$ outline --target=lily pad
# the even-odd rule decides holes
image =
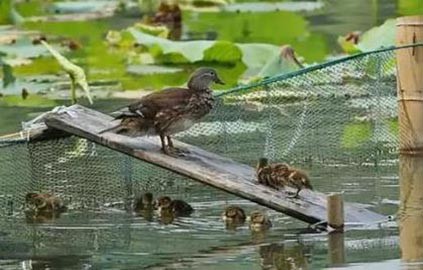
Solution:
[[[217,41],[211,47],[205,50],[203,54],[204,54],[203,61],[210,62],[215,62],[232,64],[237,62],[241,60],[242,58],[242,50],[233,43],[228,41]]]
[[[207,49],[211,47],[216,41],[173,41],[158,37],[146,34],[132,27],[128,31],[134,36],[138,43],[144,45],[148,47],[159,46],[163,54],[177,53],[182,55],[184,57],[190,62],[195,62],[199,61],[203,59],[203,52]]]
[[[99,1],[95,0],[97,1],[75,1],[57,2],[53,3],[49,9],[54,13],[77,13],[98,12],[104,10],[102,9],[111,8],[116,8],[117,6],[117,1]]]
[[[234,3],[223,7],[223,11],[234,12],[264,12],[279,11],[281,10],[294,12],[307,11],[311,11],[322,8],[325,5],[321,2],[302,1],[300,2],[261,2],[239,3]]]
[[[18,39],[14,44],[0,45],[0,52],[2,52],[6,53],[9,57],[28,58],[35,58],[43,55],[47,55],[48,53],[47,49],[40,45],[33,45],[31,40],[30,39],[26,37],[21,37],[23,38]]]
[[[0,25],[2,24],[6,24],[10,23],[10,11],[12,7],[12,1],[10,0],[1,0],[0,3]]]
[[[387,47],[395,45],[395,41],[396,21],[395,19],[389,19],[381,25],[373,28],[363,34],[360,42],[356,46],[360,51],[364,52],[373,50],[378,49],[382,47]]]
[[[143,75],[160,74],[164,74],[177,73],[183,71],[183,69],[179,68],[170,67],[154,65],[131,65],[127,67],[127,72],[133,74]]]
[[[258,77],[262,78],[271,77],[295,71],[300,69],[300,68],[294,61],[287,59],[282,58],[278,55],[268,62],[259,73]]]
[[[258,66],[262,67],[266,62],[279,52],[279,48],[277,46],[265,44],[237,44],[227,41],[210,41],[206,40],[190,41],[173,41],[149,35],[130,27],[129,31],[134,36],[138,43],[146,46],[152,49],[153,54],[157,55],[161,54],[166,55],[166,62],[171,63],[183,62],[185,60],[191,63],[202,61],[207,61],[225,63],[234,63],[241,60],[248,66]]]

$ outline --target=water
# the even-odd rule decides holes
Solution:
[[[151,222],[136,214],[126,212],[120,207],[103,207],[92,209],[69,211],[56,220],[45,224],[27,224],[19,210],[14,217],[2,217],[0,221],[0,269],[232,269],[320,269],[328,267],[354,269],[396,269],[401,267],[413,269],[411,265],[403,266],[400,261],[399,234],[395,224],[391,227],[387,224],[346,231],[343,241],[322,233],[313,233],[307,230],[307,224],[216,190],[188,182],[179,182],[166,190],[154,189],[155,195],[166,194],[189,201],[197,211],[190,217],[176,219],[174,223],[167,225],[162,224],[156,214]],[[335,38],[350,31],[365,30],[381,23],[387,18],[403,13],[400,7],[402,1],[324,1],[324,8],[302,13],[279,13],[278,19],[296,21],[295,33],[284,31],[267,33],[259,31],[254,27],[264,29],[263,25],[233,21],[237,28],[245,27],[243,34],[225,29],[234,15],[202,14],[191,13],[186,16],[186,29],[201,34],[210,30],[210,22],[221,22],[216,28],[222,38],[228,37],[235,42],[269,42],[275,44],[290,43],[310,62],[323,60],[329,53],[340,51]],[[324,192],[345,191],[345,200],[368,204],[375,211],[388,215],[394,215],[398,208],[398,166],[376,166],[368,164],[360,167],[307,167],[318,190]],[[164,75],[129,75],[121,70],[127,70],[120,58],[98,61],[87,56],[95,53],[107,55],[97,43],[108,28],[131,25],[134,19],[92,24],[62,24],[70,29],[74,26],[76,30],[66,34],[87,41],[87,49],[70,55],[89,68],[89,77],[98,80],[122,81],[121,89],[154,89],[169,85],[181,85],[189,69],[180,72],[173,69]],[[252,234],[246,225],[235,231],[228,231],[220,219],[221,210],[228,204],[239,204],[249,212],[254,209],[262,209],[269,215],[274,225],[270,231],[263,235]],[[13,104],[0,104],[0,135],[18,130],[22,121],[29,120],[52,106],[67,103],[62,97],[55,96],[53,105],[49,103],[41,107],[40,103],[19,107]],[[111,112],[129,101],[103,97],[97,100],[93,108]],[[235,85],[237,75],[243,74],[243,67],[218,66],[219,70],[230,78],[229,85]],[[58,35],[65,34],[60,26],[47,24],[29,24],[27,29],[37,29]],[[75,181],[85,182],[90,170],[78,171],[68,175]],[[0,180],[20,182],[18,176],[25,169],[11,166],[10,173],[16,175]],[[51,71],[39,72],[21,70],[15,73],[21,78],[29,74],[38,78]],[[267,22],[264,17],[270,15],[263,12],[254,20]],[[96,191],[112,189],[100,183]],[[135,74],[140,70],[135,66],[128,66]],[[41,84],[33,84],[30,90],[36,91]],[[63,74],[54,80],[63,81]],[[265,10],[269,5],[260,4]],[[49,66],[54,73],[57,69]]]

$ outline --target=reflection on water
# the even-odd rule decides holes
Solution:
[[[412,262],[423,261],[423,180],[423,157],[413,156],[401,155],[400,160],[400,184],[401,188],[400,193],[400,207],[398,215],[399,219],[400,233],[401,257],[403,261],[408,263]],[[416,267],[416,265],[407,265],[411,267]],[[423,269],[423,265],[420,265],[419,269]]]

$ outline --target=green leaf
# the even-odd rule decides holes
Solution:
[[[203,60],[203,52],[207,49],[211,47],[216,41],[173,41],[162,38],[149,35],[140,31],[135,28],[129,28],[129,32],[134,36],[138,43],[146,46],[151,47],[155,45],[159,46],[163,54],[177,53],[180,54],[190,62],[195,62]]]
[[[363,34],[360,41],[356,46],[359,50],[363,52],[370,51],[383,47],[387,47],[395,45],[395,39],[396,23],[395,19],[387,19],[385,23],[380,26],[375,27],[369,30]]]
[[[204,51],[204,55],[203,60],[207,62],[215,62],[232,64],[237,62],[241,60],[242,58],[242,54],[241,49],[234,44],[234,43],[227,41],[217,41],[214,45]]]
[[[284,58],[282,54],[276,56],[265,65],[259,73],[258,76],[262,78],[275,76],[295,71],[300,69],[302,67],[291,57],[285,57]]]
[[[419,0],[398,0],[398,10],[399,14],[404,15],[421,15],[423,12],[423,1]]]
[[[84,70],[80,67],[74,64],[67,59],[63,56],[57,51],[44,41],[40,41],[50,52],[56,59],[64,70],[64,71],[68,73],[71,79],[73,85],[80,87],[85,93],[88,99],[91,104],[93,103],[90,93],[89,87],[87,82],[86,77]],[[74,96],[74,94],[71,95]]]
[[[149,25],[142,23],[137,23],[133,26],[137,29],[143,32],[151,35],[160,37],[165,38],[167,38],[169,34],[169,29],[165,26],[155,26]]]
[[[360,52],[360,50],[356,47],[356,43],[355,45],[352,40],[347,41],[345,36],[339,36],[337,40],[338,43],[341,47],[344,52],[348,54],[352,54]]]
[[[227,41],[211,41],[207,40],[189,41],[173,41],[149,35],[130,27],[129,31],[139,43],[149,48],[151,53],[162,62],[167,63],[192,63],[202,61],[226,63],[234,63],[241,60],[249,67],[261,67],[273,57],[279,53],[279,47],[267,44],[237,44]]]
[[[10,19],[10,12],[12,8],[12,0],[0,0],[0,25],[3,24],[8,24],[11,22]]]

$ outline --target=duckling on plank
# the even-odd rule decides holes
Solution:
[[[230,205],[231,206],[227,206],[222,214],[222,218],[225,222],[227,230],[228,229],[235,229],[235,228],[245,223],[246,217],[244,210],[238,206]]]
[[[297,188],[297,190],[294,196],[294,198],[298,198],[300,191],[305,188],[308,189],[313,190],[309,177],[306,172],[303,171],[292,167],[288,167],[288,169],[284,171],[284,175],[286,182],[287,185],[292,187]]]
[[[287,164],[281,163],[269,164],[268,159],[266,158],[260,158],[257,164],[256,168],[256,172],[257,178],[259,183],[277,190],[284,187],[285,183],[284,179],[285,177],[285,173],[288,168]]]
[[[252,211],[250,214],[250,228],[251,230],[256,232],[259,231],[263,231],[268,230],[271,226],[272,228],[272,224],[270,220],[267,216],[267,215],[260,211]]]

